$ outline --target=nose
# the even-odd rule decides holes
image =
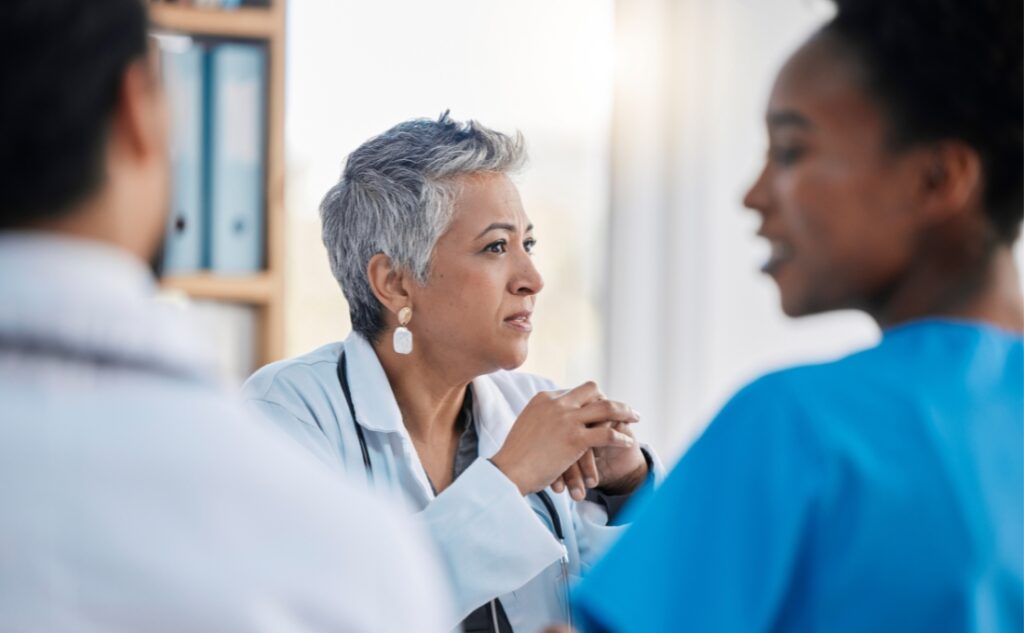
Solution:
[[[745,195],[742,202],[745,207],[757,211],[763,215],[767,213],[770,202],[770,191],[768,183],[768,179],[769,165],[766,163],[755,181]]]
[[[544,288],[544,282],[542,277],[535,265],[532,257],[526,253],[521,253],[519,256],[520,262],[516,272],[511,281],[510,287],[510,291],[514,294],[522,296],[530,296],[538,294]]]

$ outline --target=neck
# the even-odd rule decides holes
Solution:
[[[154,250],[141,242],[139,227],[134,223],[122,220],[133,215],[120,210],[114,205],[114,197],[108,191],[104,190],[76,207],[50,217],[25,225],[25,229],[49,232],[76,238],[108,244],[128,253],[146,263],[149,258],[149,252]]]
[[[432,362],[420,344],[409,356],[394,353],[389,336],[385,332],[373,346],[390,384],[403,418],[403,422],[413,440],[427,444],[446,442],[452,437],[459,412],[463,404],[467,387],[473,377],[452,375],[440,369],[446,364]]]
[[[933,256],[920,256],[903,277],[882,298],[869,307],[868,312],[883,329],[917,319],[936,316],[983,322],[1013,332],[1024,332],[1024,303],[1019,276],[1010,246],[989,239],[985,247],[972,250],[950,245],[963,242],[963,234],[944,241],[941,236],[930,235]]]

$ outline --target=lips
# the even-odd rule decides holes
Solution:
[[[514,329],[524,332],[528,332],[532,331],[531,315],[531,311],[522,311],[512,314],[504,319],[505,324]]]
[[[761,266],[761,271],[767,274],[774,274],[784,264],[791,260],[794,255],[794,249],[789,243],[782,240],[770,238],[767,238],[771,249],[770,254],[766,262]]]

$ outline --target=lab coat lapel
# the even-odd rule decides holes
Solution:
[[[344,346],[354,408],[360,425],[370,433],[394,434],[384,438],[381,447],[394,447],[397,451],[397,462],[403,464],[418,486],[416,493],[418,504],[425,504],[435,497],[431,485],[402,419],[401,413],[386,375],[373,347],[363,336],[354,332],[346,340]],[[385,477],[390,481],[404,476],[400,473],[377,473],[377,469],[383,469],[387,462],[379,459],[373,459],[376,477]],[[394,442],[396,434],[398,442]]]
[[[517,417],[517,413],[513,410],[505,396],[489,376],[485,375],[473,380],[474,402],[474,417],[477,423],[479,442],[478,453],[480,457],[489,458],[495,454],[503,444]]]
[[[368,341],[358,333],[353,332],[344,343],[348,380],[351,387],[353,405],[360,425],[368,430],[378,432],[405,432],[400,411],[386,375],[374,350]]]

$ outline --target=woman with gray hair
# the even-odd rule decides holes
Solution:
[[[335,276],[349,303],[353,332],[346,340],[261,369],[244,386],[247,399],[321,460],[366,480],[376,489],[397,492],[430,529],[450,575],[459,619],[467,631],[537,631],[550,622],[569,620],[566,598],[570,581],[586,569],[621,528],[614,522],[621,503],[654,473],[653,456],[636,444],[629,427],[640,419],[628,405],[606,399],[592,381],[564,392],[544,378],[512,371],[526,361],[533,309],[544,282],[533,264],[534,231],[509,176],[525,161],[522,138],[451,120],[446,113],[437,120],[408,120],[365,143],[350,155],[340,180],[322,202],[323,237]]]

